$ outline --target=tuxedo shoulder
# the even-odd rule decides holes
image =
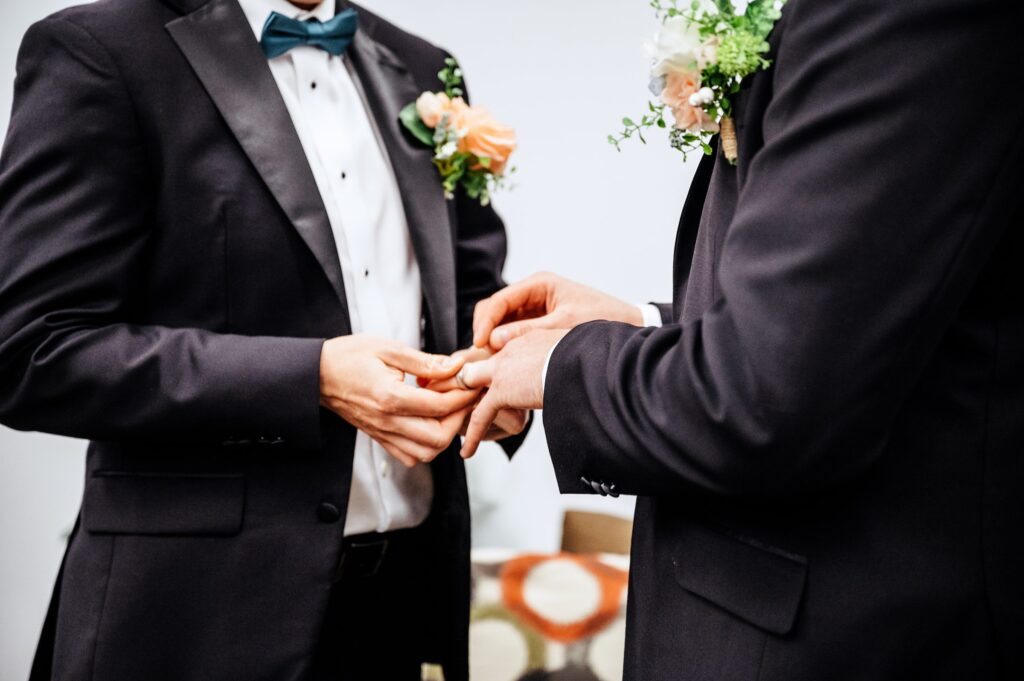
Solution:
[[[376,40],[392,51],[412,68],[424,68],[435,77],[438,70],[443,67],[444,61],[450,55],[448,51],[437,45],[356,4],[351,4],[359,13],[361,26]]]
[[[63,26],[69,30],[87,34],[95,41],[107,46],[111,42],[121,42],[117,37],[134,36],[141,37],[147,35],[147,28],[151,27],[162,30],[164,24],[176,16],[170,8],[160,2],[154,1],[124,0],[98,0],[91,2],[71,6],[56,12],[35,23],[25,35],[40,31],[50,31],[59,32]]]

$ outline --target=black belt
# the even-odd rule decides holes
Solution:
[[[335,578],[336,583],[342,579],[362,579],[372,577],[378,574],[389,558],[396,559],[395,553],[401,553],[415,536],[418,528],[382,533],[370,533],[350,536],[344,539]],[[402,556],[396,556],[400,560]]]

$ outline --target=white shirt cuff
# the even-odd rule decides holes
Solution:
[[[641,304],[637,306],[642,314],[643,324],[646,327],[661,327],[663,324],[661,313],[658,307],[652,304]]]
[[[546,385],[546,379],[550,362],[554,352],[561,340],[557,341],[549,351],[544,363],[542,370],[542,399],[543,401],[544,392]]]

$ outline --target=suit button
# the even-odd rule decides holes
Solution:
[[[336,505],[326,502],[320,504],[317,510],[317,516],[319,520],[325,523],[332,523],[336,522],[340,519],[341,515],[340,511]]]

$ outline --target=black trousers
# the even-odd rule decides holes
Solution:
[[[434,662],[439,647],[429,610],[427,594],[432,587],[426,562],[430,557],[427,532],[422,527],[381,534],[376,533],[346,538],[314,665],[313,681],[420,681],[423,662]]]

